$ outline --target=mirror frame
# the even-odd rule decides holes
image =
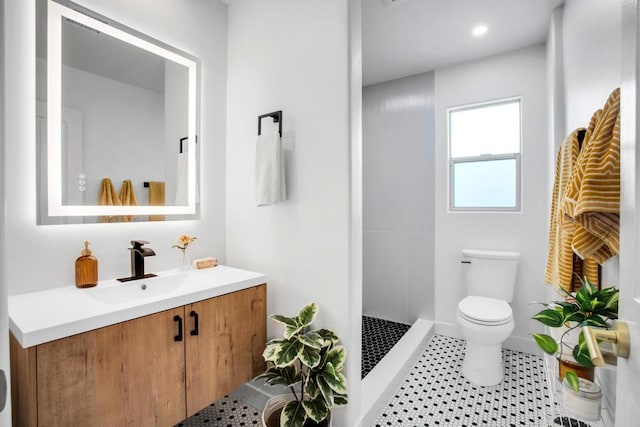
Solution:
[[[195,146],[197,131],[199,61],[194,57],[80,6],[63,0],[48,0],[47,11],[47,158],[48,217],[59,217],[137,215],[182,215],[197,214],[196,193],[197,163]],[[188,193],[186,205],[166,206],[115,206],[93,205],[62,205],[62,145],[61,140],[62,98],[62,23],[65,18],[72,20],[130,44],[185,66],[188,68],[188,122],[187,144],[188,164],[187,183]],[[68,7],[61,2],[74,7]]]

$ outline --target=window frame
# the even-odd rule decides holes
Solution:
[[[449,171],[448,194],[449,198],[448,205],[450,212],[521,212],[522,200],[522,189],[521,185],[522,177],[521,163],[522,147],[522,96],[511,97],[454,107],[447,108],[447,138]],[[519,153],[483,154],[476,156],[452,157],[451,134],[452,136],[451,121],[451,117],[452,113],[513,103],[517,103],[519,108]],[[515,207],[482,207],[478,206],[470,207],[458,207],[454,206],[454,198],[455,178],[454,174],[455,164],[460,163],[474,163],[499,160],[515,160],[516,169],[515,174]]]

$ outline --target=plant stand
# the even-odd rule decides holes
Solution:
[[[582,420],[574,416],[569,414],[563,403],[562,392],[562,385],[558,378],[558,363],[555,357],[545,354],[544,358],[545,376],[548,390],[549,408],[545,404],[544,411],[546,425],[556,427],[556,426],[577,427],[613,427],[612,418],[605,404],[605,398],[602,399],[601,416],[600,420],[596,421],[590,420]],[[571,419],[576,420],[571,423]],[[598,382],[596,377],[596,384]]]

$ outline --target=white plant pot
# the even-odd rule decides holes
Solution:
[[[275,427],[279,426],[279,417],[277,419],[278,423],[274,424],[268,424],[271,418],[272,414],[279,412],[291,401],[295,398],[290,394],[284,394],[273,397],[267,401],[261,417],[263,427]],[[327,419],[318,425],[324,427],[331,427],[331,413],[329,413]]]

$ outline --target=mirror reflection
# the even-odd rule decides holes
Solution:
[[[38,39],[38,121],[40,223],[148,221],[172,219],[166,215],[196,214],[196,85],[197,59],[69,2],[50,1],[39,2],[40,32]]]

